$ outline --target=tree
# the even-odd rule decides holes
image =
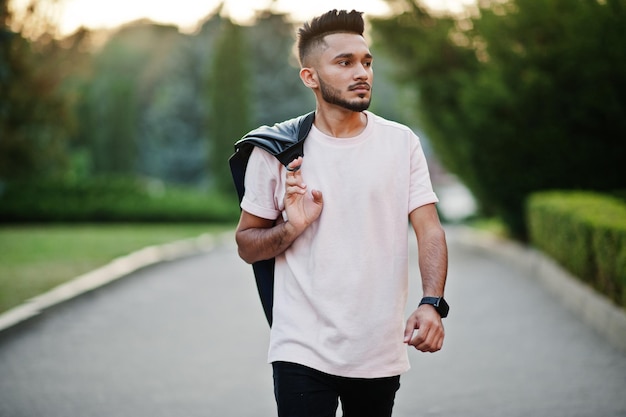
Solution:
[[[293,26],[283,14],[276,14],[270,11],[263,11],[258,14],[254,25],[245,28],[247,43],[251,46],[250,50],[252,58],[248,60],[248,66],[253,69],[248,73],[253,77],[252,90],[253,98],[251,108],[255,126],[262,125],[269,125],[298,116],[315,109],[314,95],[302,83],[298,74],[298,66],[293,49],[295,38],[295,31]]]
[[[204,109],[195,73],[194,55],[189,50],[191,39],[183,37],[175,50],[171,51],[167,60],[161,67],[161,71],[155,84],[141,107],[139,134],[139,172],[154,178],[159,178],[167,182],[199,185],[206,181],[208,156],[206,135],[204,131]]]
[[[61,74],[58,67],[52,66],[48,55],[59,50],[58,43],[48,38],[41,38],[36,41],[30,41],[17,32],[11,31],[12,15],[8,11],[8,0],[0,0],[0,179],[11,180],[37,178],[43,176],[62,175],[66,166],[65,149],[67,136],[72,129],[67,100],[59,92]]]
[[[533,191],[551,188],[609,190],[623,187],[626,170],[622,162],[626,156],[626,84],[626,58],[621,47],[626,40],[623,22],[626,17],[626,2],[622,0],[584,0],[573,2],[566,0],[511,0],[507,2],[483,2],[479,12],[468,18],[436,17],[409,1],[410,10],[388,20],[380,19],[373,22],[377,39],[389,48],[402,63],[403,74],[419,93],[419,110],[428,135],[445,166],[469,186],[486,212],[501,216],[515,235],[525,238],[524,209],[525,198]]]
[[[138,164],[137,169],[139,173],[171,182],[197,185],[206,182],[208,156],[206,134],[204,130],[204,107],[201,94],[200,61],[195,53],[193,37],[181,34],[173,28],[152,25],[149,45],[150,57],[141,67],[139,99]]]
[[[247,48],[246,41],[242,27],[235,24],[229,19],[224,19],[222,29],[216,42],[215,49],[208,81],[208,101],[210,152],[211,171],[215,186],[221,191],[234,192],[229,166],[227,161],[233,150],[233,143],[251,129],[250,103],[251,99],[249,84],[250,76],[248,70],[250,52]]]
[[[99,55],[94,58],[94,77],[87,86],[84,104],[86,108],[82,122],[82,134],[83,142],[88,144],[93,168],[95,174],[131,174],[135,172],[138,150],[137,140],[138,126],[137,116],[138,112],[138,76],[140,65],[145,57],[141,52],[124,42],[118,37],[114,37],[105,46]]]
[[[191,161],[179,162],[173,155],[172,148],[184,148],[189,139],[187,133],[193,135],[198,124],[187,126],[185,118],[192,119],[199,112],[183,113],[191,107],[181,100],[190,96],[179,94],[190,89],[184,83],[190,76],[180,73],[179,66],[185,68],[188,62],[186,46],[188,38],[180,34],[175,27],[155,24],[147,21],[137,21],[123,27],[110,38],[101,50],[93,55],[92,74],[86,81],[82,93],[83,100],[77,108],[81,113],[81,130],[79,140],[89,151],[94,174],[148,175],[179,182],[189,180],[188,170]],[[185,172],[179,175],[178,166]],[[173,87],[181,87],[180,91]]]

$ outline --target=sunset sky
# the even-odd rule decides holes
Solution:
[[[62,34],[69,34],[81,26],[92,28],[111,28],[137,19],[146,18],[161,23],[175,24],[185,31],[193,31],[197,22],[213,11],[220,4],[219,0],[99,0],[57,0],[62,6],[56,16]],[[255,11],[264,9],[273,4],[273,10],[290,13],[296,20],[304,20],[332,9],[356,9],[372,15],[385,14],[389,9],[384,0],[315,0],[311,1],[293,0],[224,0],[225,8],[228,14],[242,23],[254,16]],[[423,0],[428,6],[440,9],[456,9],[462,4],[470,4],[475,0]],[[30,0],[12,0],[13,7],[18,8]]]

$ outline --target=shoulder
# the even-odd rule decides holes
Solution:
[[[253,147],[260,148],[275,156],[285,164],[291,161],[293,158],[286,162],[283,159],[283,155],[290,149],[297,149],[299,144],[308,134],[314,118],[314,112],[270,126],[264,125],[248,133],[235,144],[236,151],[246,158],[250,155]]]
[[[284,143],[291,143],[296,142],[299,138],[301,130],[306,130],[310,129],[310,124],[312,123],[313,113],[309,113],[304,115],[275,124],[271,126],[265,125],[259,127],[247,133],[238,143],[245,142],[251,142],[259,146],[266,145],[267,142]]]
[[[269,166],[280,165],[280,163],[273,154],[262,146],[256,146],[251,150],[250,159],[250,163],[255,163],[259,164],[260,163]]]
[[[373,121],[374,125],[379,128],[386,129],[401,135],[416,136],[412,129],[405,125],[391,120],[386,119],[380,116],[368,111],[367,113],[368,119]]]
[[[367,112],[368,117],[374,124],[373,128],[376,132],[376,136],[389,144],[393,143],[397,145],[405,144],[401,146],[409,146],[413,148],[421,146],[419,137],[417,135],[412,129],[405,125],[394,121],[389,120],[370,112]],[[390,143],[389,139],[393,139]]]

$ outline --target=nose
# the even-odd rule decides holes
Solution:
[[[369,67],[364,64],[358,64],[360,65],[356,65],[355,79],[364,80],[368,79],[369,77]]]

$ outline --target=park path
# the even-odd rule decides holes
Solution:
[[[268,331],[254,288],[251,271],[238,257],[231,238],[208,253],[144,268],[121,280],[45,311],[40,315],[0,333],[0,417],[262,417],[275,415],[270,367],[265,362]],[[500,257],[456,241],[453,229],[450,234],[450,269],[446,296],[452,307],[446,322],[447,338],[443,351],[435,354],[410,353],[412,368],[402,379],[402,386],[397,398],[394,417],[434,416],[459,417],[626,417],[626,356],[564,308],[524,269],[514,267]],[[416,248],[412,246],[412,307],[419,300]]]

